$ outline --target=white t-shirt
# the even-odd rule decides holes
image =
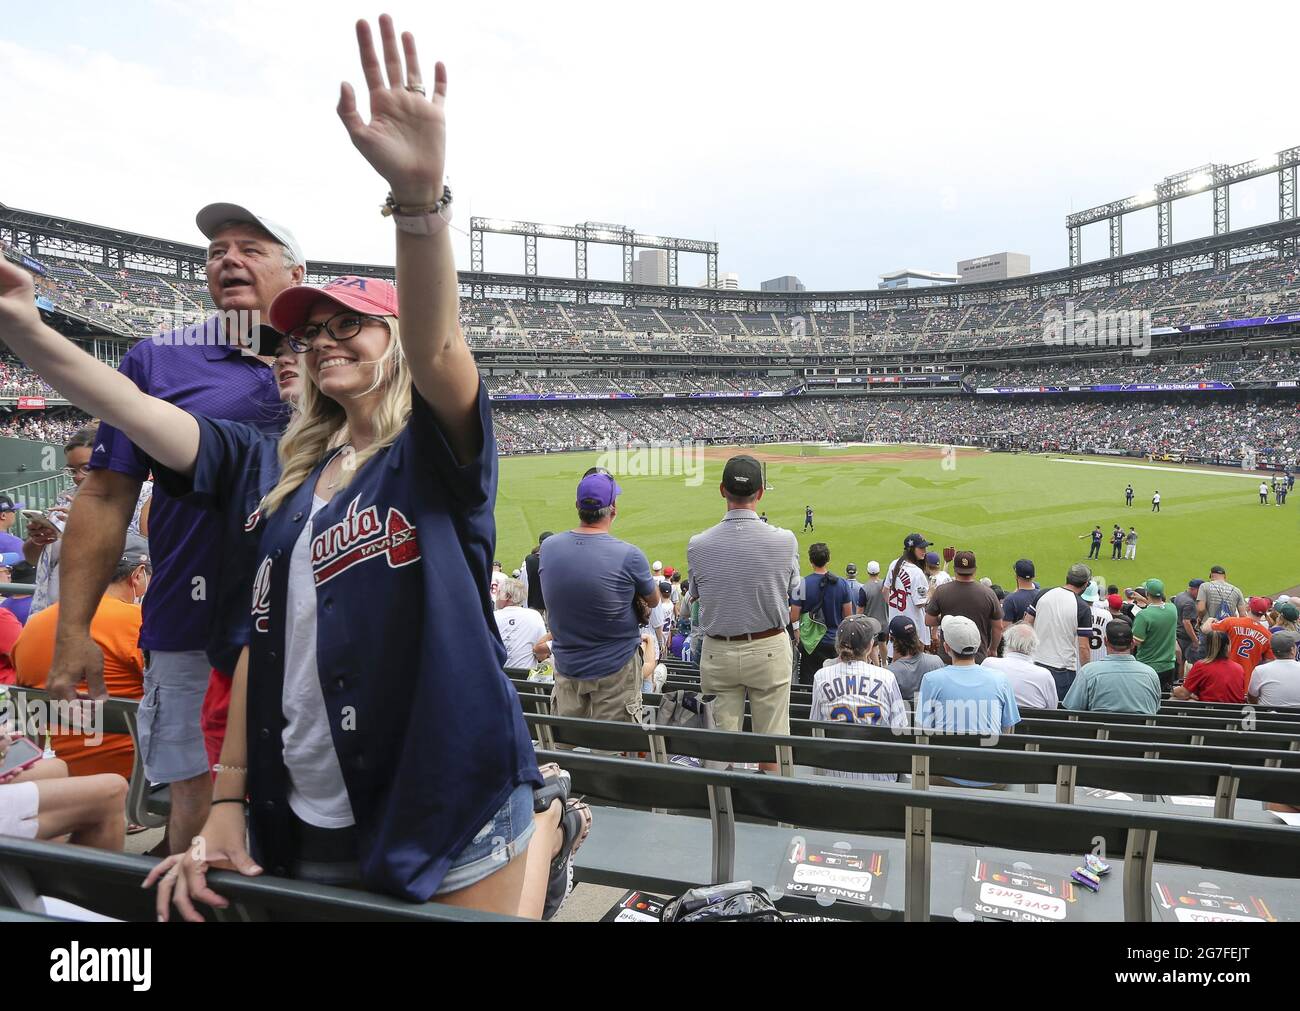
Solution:
[[[316,650],[317,618],[316,586],[311,561],[312,524],[309,520],[296,543],[290,559],[287,590],[284,672],[282,706],[287,722],[282,734],[284,761],[290,777],[289,806],[302,821],[319,828],[345,828],[355,822],[333,740],[318,673]],[[313,495],[312,516],[327,502]]]
[[[893,578],[899,560],[895,559],[889,567],[884,581],[889,621],[901,614],[914,623],[920,642],[927,645],[931,642],[930,631],[926,625],[924,613],[929,591],[927,579],[921,569],[911,562],[904,561],[895,585]]]
[[[1090,639],[1091,659],[1098,659],[1107,655],[1106,640],[1106,629],[1112,617],[1108,606],[1094,603],[1091,607],[1092,623],[1092,634]]]
[[[1275,660],[1257,666],[1252,673],[1248,688],[1248,695],[1258,698],[1260,705],[1291,706],[1300,706],[1300,661],[1292,658]]]
[[[1040,642],[1032,660],[1050,667],[1065,670],[1078,670],[1078,637],[1091,635],[1092,629],[1091,609],[1072,591],[1064,587],[1056,587],[1044,592],[1026,612],[1034,615],[1034,628]]]
[[[500,583],[507,578],[506,573],[499,571],[493,571],[490,583],[490,593],[491,599],[495,602],[497,598]]]
[[[954,577],[945,571],[941,569],[935,573],[933,580],[933,584],[936,589],[940,586],[952,581]]]
[[[1003,673],[1009,682],[1018,705],[1033,709],[1058,709],[1058,690],[1052,674],[1023,654],[1009,653],[1006,657],[987,657],[980,666]]]
[[[643,634],[648,633],[656,638],[656,661],[658,657],[658,644],[660,637],[666,645],[671,643],[672,625],[675,614],[672,602],[661,598],[661,602],[651,609],[649,623],[641,630]]]
[[[1266,496],[1268,492],[1268,487],[1266,483],[1261,482],[1259,489],[1260,496]]]
[[[510,606],[495,611],[494,615],[499,632],[507,650],[506,666],[510,668],[529,669],[536,665],[532,647],[546,634],[545,622],[537,611],[521,606]]]
[[[886,725],[901,729],[908,725],[907,708],[893,673],[887,669],[860,661],[835,661],[815,673],[809,719],[875,725]],[[865,781],[895,782],[898,775],[890,773],[856,773],[834,770],[822,770],[823,775]]]

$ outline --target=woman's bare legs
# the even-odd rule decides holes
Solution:
[[[113,851],[121,851],[124,845],[126,824],[124,807],[127,790],[127,781],[116,773],[61,779],[43,779],[36,782],[40,798],[38,810],[38,838],[46,840],[69,834],[72,843]]]

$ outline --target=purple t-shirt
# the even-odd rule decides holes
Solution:
[[[282,431],[288,415],[279,398],[271,368],[233,346],[220,345],[217,316],[202,323],[153,340],[140,340],[122,360],[118,370],[132,379],[141,390],[195,414],[217,419],[246,422],[272,434]],[[205,649],[222,577],[222,516],[172,498],[163,488],[155,488],[149,519],[149,538],[153,577],[143,604],[142,650],[187,651]],[[121,431],[101,423],[91,459],[91,469],[106,469],[144,480],[153,463]]]
[[[639,628],[633,608],[633,595],[648,596],[656,585],[644,554],[638,548],[606,533],[589,534],[570,531],[553,535],[542,544],[539,571],[547,606],[556,672],[572,679],[597,679],[616,673],[627,663],[640,644]]]

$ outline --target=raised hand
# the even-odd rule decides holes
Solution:
[[[39,326],[41,322],[35,303],[34,283],[29,273],[0,256],[0,338],[4,337],[9,328],[26,325]]]
[[[436,63],[432,96],[426,96],[413,34],[403,32],[400,50],[392,18],[384,14],[379,20],[383,51],[383,66],[376,53],[369,23],[363,20],[357,22],[356,33],[364,77],[369,92],[370,121],[367,125],[357,110],[356,97],[350,84],[343,82],[337,111],[355,147],[389,184],[396,202],[405,205],[429,205],[442,196],[445,159],[445,128],[444,107],[447,79],[444,65]]]

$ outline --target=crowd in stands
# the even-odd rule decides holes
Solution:
[[[10,414],[0,414],[0,437],[25,439],[62,446],[79,429],[89,423],[88,415],[74,408],[66,407],[37,411],[16,411]]]

